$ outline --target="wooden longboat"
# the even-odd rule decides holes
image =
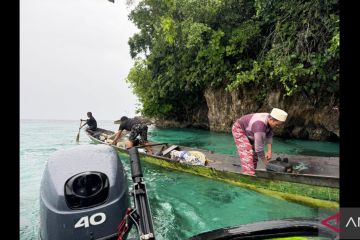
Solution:
[[[156,153],[175,144],[149,142],[152,146],[154,154],[149,154],[145,152],[139,152],[141,160],[164,167],[194,174],[218,180],[257,191],[271,196],[306,205],[313,207],[326,208],[339,208],[339,157],[333,157],[304,156],[300,155],[273,154],[273,159],[280,157],[282,158],[287,157],[290,163],[303,163],[309,168],[298,174],[266,171],[264,165],[259,161],[255,176],[251,176],[242,174],[239,157],[215,153],[211,151],[181,146],[178,146],[178,150],[189,151],[199,151],[205,154],[208,164],[205,166],[196,166],[182,163],[173,160],[168,157],[160,156],[156,155]],[[101,144],[108,144],[99,139],[102,134],[111,135],[115,132],[99,128],[95,131],[86,131],[87,134],[94,143]],[[120,154],[127,154],[128,152],[125,147],[121,147],[110,145]]]

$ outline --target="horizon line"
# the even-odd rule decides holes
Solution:
[[[63,121],[77,121],[80,119],[63,119],[47,118],[19,118],[19,120],[53,120],[60,121],[58,120]],[[101,119],[97,119],[97,121],[115,121],[117,120]]]

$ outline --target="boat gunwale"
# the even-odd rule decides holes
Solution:
[[[258,169],[254,171],[257,172],[255,173],[274,175],[277,177],[281,176],[298,177],[302,177],[315,178],[325,180],[333,180],[338,181],[340,177],[327,175],[305,174],[284,173],[280,172],[270,172],[262,169]],[[163,160],[165,160],[172,163],[176,162],[170,159],[171,158],[156,155],[147,153],[139,152],[140,155],[147,156],[157,158]],[[100,143],[108,145],[115,148],[116,149],[122,151],[127,152],[127,150],[114,145],[111,145],[100,140],[91,135],[92,134],[87,131],[85,132],[94,140]],[[208,150],[199,149],[183,146],[178,146],[182,149],[186,149],[197,150],[203,152],[211,152]],[[337,187],[325,185],[319,185],[315,184],[303,183],[304,184],[318,186],[331,187],[338,188],[340,184],[337,184]],[[262,175],[260,176],[255,176],[255,177],[274,180],[272,178]],[[222,171],[211,166],[207,165],[208,166],[201,166],[208,168],[220,171]],[[230,172],[242,175],[243,176],[248,176],[248,175],[241,173],[232,171],[228,171]],[[109,130],[98,128],[98,130],[108,132],[113,132]],[[284,180],[281,179],[279,180],[286,181],[299,183],[290,179]],[[163,143],[164,146],[168,143]],[[223,170],[223,171],[227,171],[228,170]],[[217,154],[220,155],[222,154]]]
[[[247,175],[236,172],[221,170],[207,166],[199,166],[184,164],[171,160],[167,158],[150,154],[139,152],[142,157],[141,159],[145,161],[159,166],[193,174],[225,182],[242,187],[244,187],[264,194],[294,202],[307,205],[313,207],[329,208],[333,209],[339,207],[339,187],[319,186],[297,182],[280,180],[278,179]],[[104,142],[96,138],[87,132],[87,135],[96,143],[109,145],[122,154],[128,153],[128,150]],[[104,130],[110,132],[112,131]]]

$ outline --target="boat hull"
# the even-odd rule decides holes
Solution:
[[[304,237],[319,237],[327,239],[334,239],[338,236],[335,232],[321,224],[317,219],[284,219],[282,220],[276,220],[264,221],[253,223],[232,227],[222,228],[199,234],[188,239],[189,240],[209,240],[232,239],[276,239],[304,239]]]
[[[201,176],[226,182],[235,185],[250,189],[278,198],[307,205],[312,207],[329,208],[339,208],[339,180],[337,176],[325,176],[310,174],[294,174],[270,172],[263,170],[256,170],[256,176],[250,176],[241,173],[241,168],[232,165],[230,161],[236,161],[236,158],[225,155],[218,154],[203,150],[184,147],[182,149],[201,151],[205,153],[209,159],[218,159],[210,162],[209,166],[197,166],[180,163],[164,157],[144,153],[140,153],[141,160],[160,166]],[[105,143],[87,132],[90,139],[97,144],[105,144]],[[129,154],[126,149],[111,145],[121,154]],[[109,134],[113,134],[113,132],[102,129],[98,129]],[[335,172],[336,168],[329,171],[330,172]],[[223,157],[223,162],[218,160]],[[160,147],[160,145],[155,147]]]

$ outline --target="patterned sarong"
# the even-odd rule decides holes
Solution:
[[[254,169],[256,169],[258,159],[256,154],[254,151],[253,146],[250,142],[245,132],[241,129],[240,125],[236,122],[235,122],[232,128],[232,134],[234,138],[235,144],[236,144],[242,167],[242,170],[244,174],[252,175],[256,175]]]

